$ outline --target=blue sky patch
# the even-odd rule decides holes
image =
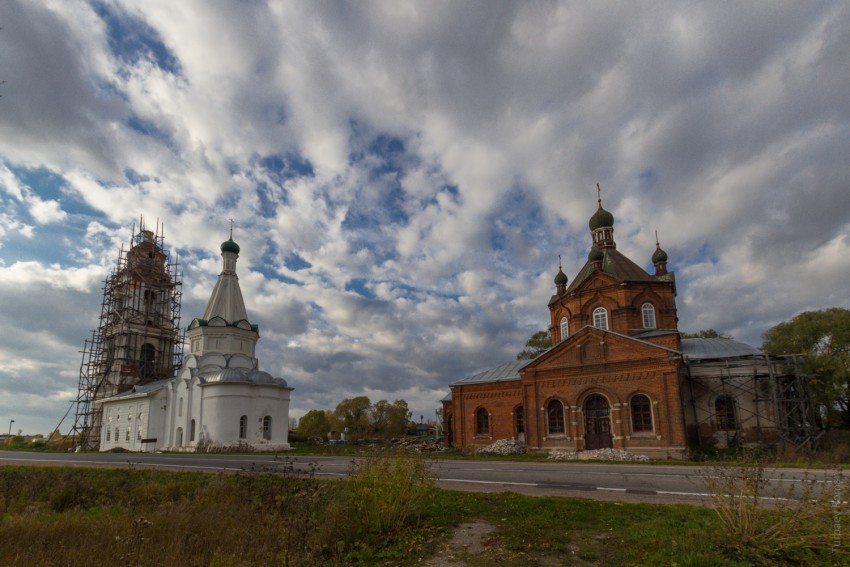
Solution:
[[[154,63],[160,68],[175,75],[180,74],[181,70],[180,62],[162,41],[157,31],[151,27],[147,23],[124,12],[113,11],[111,7],[101,2],[93,2],[92,6],[94,10],[106,25],[109,48],[118,59],[133,66],[143,58]]]

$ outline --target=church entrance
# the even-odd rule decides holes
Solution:
[[[585,449],[589,450],[607,448],[612,448],[612,437],[610,423],[610,412],[608,403],[606,399],[599,395],[593,395],[586,400],[584,409],[585,421]]]

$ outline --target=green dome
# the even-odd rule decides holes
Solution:
[[[668,259],[668,255],[665,251],[661,249],[658,244],[656,250],[652,256],[652,260],[653,264],[662,263],[666,263]]]
[[[604,253],[601,249],[594,246],[591,249],[588,255],[588,261],[593,262],[602,261],[604,258]]]
[[[614,218],[613,214],[603,209],[600,201],[598,209],[590,219],[589,223],[589,227],[591,231],[604,227],[613,227],[614,222]]]
[[[234,253],[239,254],[240,250],[240,246],[231,239],[222,243],[220,249],[222,253],[226,252],[230,252]]]
[[[568,281],[568,278],[559,266],[559,271],[555,277],[553,282],[557,285],[566,285]]]

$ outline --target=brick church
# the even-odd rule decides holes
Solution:
[[[613,215],[602,207],[601,196],[598,208],[589,221],[592,242],[587,261],[570,284],[561,267],[554,279],[555,292],[549,300],[551,348],[535,359],[514,361],[450,384],[451,392],[443,401],[446,436],[453,446],[469,448],[488,445],[499,439],[518,439],[534,450],[586,450],[604,448],[617,448],[661,458],[681,458],[690,442],[735,438],[741,441],[775,440],[778,434],[775,403],[759,403],[759,396],[750,393],[765,390],[765,383],[775,379],[765,354],[750,346],[730,339],[682,339],[678,330],[675,276],[667,270],[667,255],[658,244],[651,257],[654,273],[649,273],[616,249]]]

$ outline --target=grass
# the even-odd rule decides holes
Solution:
[[[449,539],[453,528],[463,522],[482,520],[495,526],[482,553],[471,555],[459,550],[454,554],[472,566],[579,564],[639,565],[749,565],[755,556],[731,539],[719,513],[709,508],[601,502],[577,499],[527,497],[514,494],[484,494],[436,490],[427,479],[427,462],[406,457],[385,455],[354,466],[350,482],[323,481],[286,474],[216,474],[169,471],[0,466],[0,565],[84,565],[113,563],[139,565],[408,565],[434,555]],[[847,544],[841,541],[838,547],[817,547],[807,550],[805,565],[833,565],[847,558]],[[781,565],[784,556],[775,554],[767,559]]]

